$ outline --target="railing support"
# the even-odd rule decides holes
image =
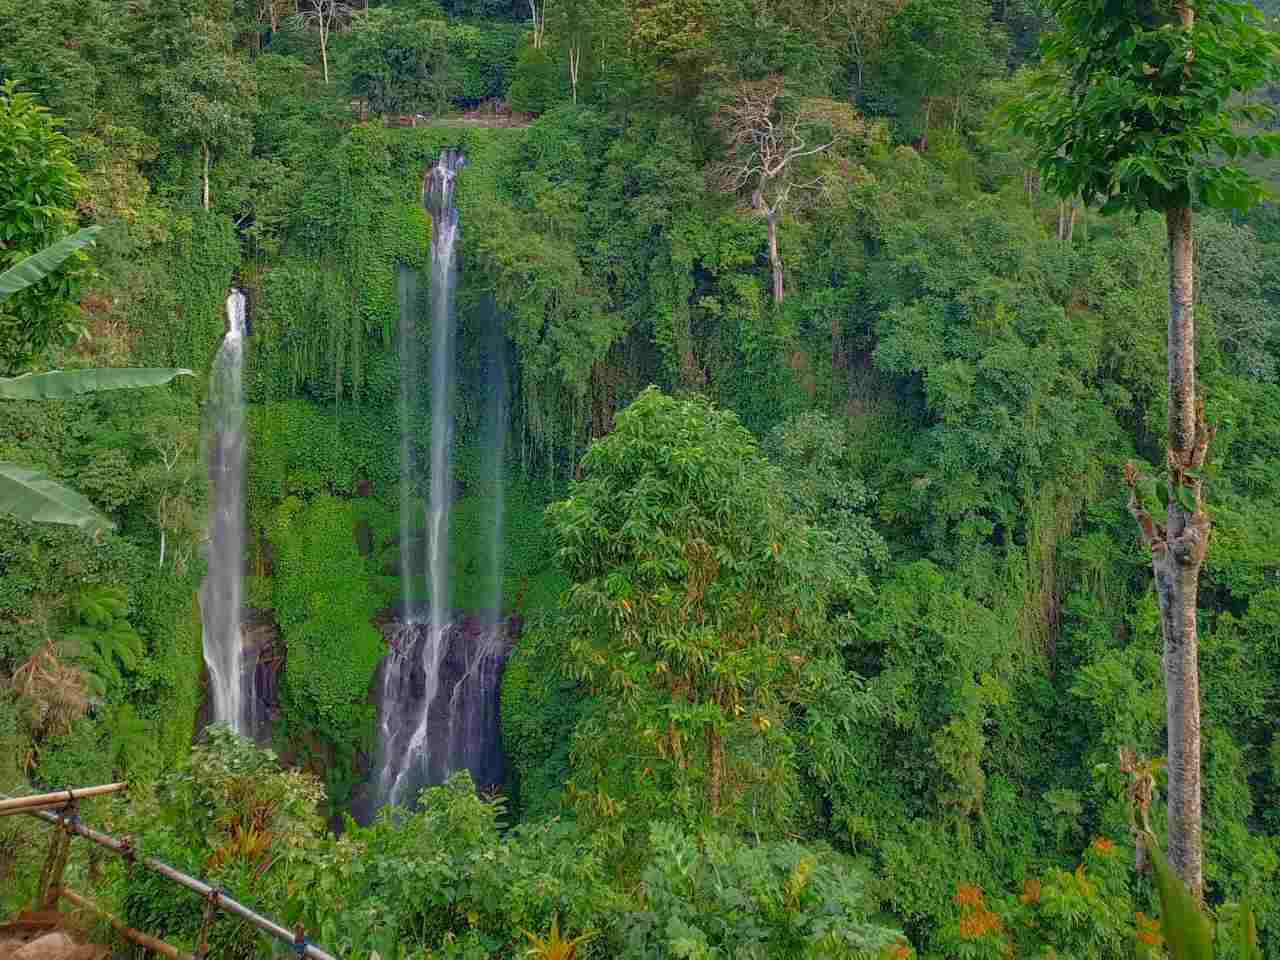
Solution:
[[[168,943],[131,928],[92,901],[65,887],[55,888],[57,897],[64,899],[76,906],[96,914],[101,917],[108,923],[123,937],[151,951],[174,960],[196,960],[191,955]]]
[[[283,943],[292,947],[299,958],[306,957],[312,960],[338,960],[329,953],[306,940],[305,930],[301,924],[291,931],[199,880],[177,870],[156,858],[137,855],[130,838],[119,839],[79,823],[78,818],[71,818],[38,809],[23,811],[63,829],[57,837],[66,842],[73,832],[120,856],[132,863],[136,863],[207,899],[219,910],[237,916]],[[42,873],[41,892],[60,886],[61,871],[65,866],[65,847],[59,867],[57,858],[52,858],[53,848],[51,844],[51,859],[46,862],[50,878],[56,873],[58,881],[46,880]]]

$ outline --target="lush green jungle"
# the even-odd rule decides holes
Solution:
[[[226,890],[344,957],[741,958],[785,957],[1088,958],[1177,955],[1140,855],[1143,821],[1163,844],[1168,774],[1162,627],[1150,547],[1130,513],[1126,472],[1165,469],[1170,246],[1160,209],[1107,210],[1054,193],[1027,110],[1047,94],[1041,43],[1072,3],[1014,0],[0,0],[0,268],[91,225],[98,237],[51,276],[0,303],[0,375],[107,367],[190,368],[168,384],[49,400],[0,400],[0,455],[75,489],[110,522],[89,530],[0,516],[0,794],[129,780],[128,795],[86,801],[82,818]],[[1280,956],[1280,206],[1225,200],[1195,205],[1195,353],[1205,419],[1217,428],[1194,488],[1213,524],[1198,599],[1204,908],[1219,920],[1218,957]],[[374,621],[398,597],[399,395],[396,265],[423,266],[431,250],[423,175],[446,145],[463,148],[453,531],[454,605],[467,609],[485,586],[468,532],[493,489],[477,453],[489,319],[501,317],[509,380],[503,597],[524,627],[501,683],[506,789],[479,796],[465,773],[363,827],[346,817],[374,744],[370,683],[387,646]],[[209,487],[201,450],[203,402],[232,284],[248,294],[248,605],[277,626],[285,657],[272,750],[198,724],[204,688],[199,607]],[[191,950],[201,935],[203,904],[150,873],[73,845],[68,881],[125,922]],[[0,817],[0,915],[34,897],[49,829],[27,817]],[[272,949],[250,927],[226,917],[209,932],[213,956],[246,957]],[[1227,930],[1248,900],[1261,952]],[[413,406],[426,445],[432,404],[426,389]],[[1265,154],[1246,163],[1264,182],[1276,174]],[[1280,101],[1264,83],[1249,102]]]

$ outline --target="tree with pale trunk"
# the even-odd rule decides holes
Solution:
[[[339,29],[357,15],[358,9],[342,0],[299,0],[297,11],[292,20],[299,25],[317,31],[321,55],[323,79],[326,85],[330,82],[328,56],[329,42],[334,31]]]
[[[168,130],[180,143],[199,147],[201,169],[201,205],[207,211],[211,205],[210,175],[213,159],[220,153],[246,148],[252,135],[252,119],[257,107],[255,82],[248,65],[229,51],[211,40],[199,48],[191,60],[165,71],[159,83],[160,107]]]
[[[1208,550],[1211,524],[1205,509],[1204,469],[1214,432],[1196,387],[1193,247],[1193,203],[1243,210],[1264,196],[1263,184],[1231,161],[1255,153],[1270,157],[1280,152],[1280,135],[1251,129],[1264,115],[1245,95],[1276,77],[1280,38],[1267,30],[1254,4],[1237,0],[1048,0],[1060,29],[1044,42],[1047,61],[1064,69],[1067,82],[1047,73],[1034,93],[1013,107],[1014,123],[1037,142],[1045,187],[1067,200],[1081,194],[1086,202],[1101,202],[1103,213],[1155,211],[1166,219],[1169,264],[1168,371],[1168,428],[1164,482],[1128,466],[1129,508],[1150,551],[1163,635],[1167,718],[1169,861],[1197,898],[1203,896],[1200,715],[1197,614],[1199,576]]]
[[[784,267],[779,245],[779,226],[786,210],[820,194],[826,179],[815,161],[843,141],[866,133],[866,123],[850,105],[826,99],[790,97],[784,77],[774,76],[764,80],[739,82],[713,120],[726,142],[726,157],[712,168],[717,188],[723,192],[748,196],[751,209],[767,223],[774,303],[781,304],[785,293]]]
[[[530,9],[532,28],[532,45],[534,49],[542,49],[546,31],[547,5],[548,0],[528,0]]]
[[[166,416],[148,422],[145,432],[147,445],[156,458],[155,462],[141,472],[140,480],[149,488],[153,505],[153,519],[160,533],[160,546],[158,569],[163,569],[168,551],[169,531],[190,536],[178,536],[173,558],[175,569],[181,572],[186,565],[197,526],[197,459],[194,455],[197,448],[197,433],[178,416]]]
[[[590,56],[597,31],[597,25],[603,16],[602,3],[598,0],[558,0],[550,8],[549,14],[544,4],[543,12],[544,18],[549,16],[548,26],[553,40],[564,49],[573,102],[577,104],[579,85],[583,74],[584,56]]]

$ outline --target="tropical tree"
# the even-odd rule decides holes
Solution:
[[[198,145],[201,158],[201,200],[203,208],[209,210],[211,201],[210,174],[212,157],[221,152],[246,148],[252,132],[252,118],[256,108],[256,92],[253,76],[245,62],[228,49],[210,40],[190,59],[164,73],[160,85],[160,104],[170,134],[183,144]]]
[[[427,103],[431,103],[439,113],[458,87],[456,75],[451,66],[444,21],[415,19],[405,11],[385,8],[374,8],[353,31],[347,51],[349,91],[364,99],[372,112],[379,115],[414,112]]]
[[[1231,161],[1255,152],[1269,157],[1280,150],[1280,137],[1238,126],[1259,119],[1261,110],[1244,96],[1276,76],[1280,37],[1266,29],[1254,4],[1233,0],[1048,0],[1060,26],[1043,44],[1048,62],[1067,77],[1045,77],[1035,95],[1015,107],[1015,121],[1037,141],[1045,186],[1062,197],[1101,202],[1103,213],[1156,211],[1166,219],[1169,266],[1168,377],[1168,429],[1164,485],[1128,466],[1129,507],[1150,550],[1164,641],[1164,674],[1167,700],[1169,861],[1198,898],[1202,893],[1200,714],[1197,619],[1198,580],[1208,549],[1210,522],[1204,507],[1204,466],[1214,431],[1205,421],[1202,397],[1197,393],[1195,354],[1193,203],[1245,210],[1263,195],[1263,184]]]
[[[317,32],[321,56],[323,76],[325,84],[329,84],[329,46],[332,33],[356,15],[356,8],[340,0],[307,0],[306,6],[299,0],[298,11],[293,18],[294,22],[305,27],[314,27]]]
[[[840,672],[824,659],[833,648],[827,610],[836,595],[847,600],[853,589],[841,566],[820,544],[827,542],[791,510],[781,472],[763,458],[754,439],[731,413],[717,411],[706,399],[672,400],[650,386],[618,419],[614,433],[592,445],[582,462],[582,479],[547,514],[559,538],[561,562],[572,580],[566,670],[608,698],[608,707],[579,723],[574,745],[576,773],[569,789],[583,815],[620,831],[639,828],[649,812],[700,822],[712,817],[763,833],[777,830],[786,819],[796,785],[786,706],[818,674]]]
[[[784,296],[784,273],[778,238],[779,226],[784,212],[806,194],[816,192],[823,184],[823,175],[813,167],[814,158],[833,149],[840,141],[865,132],[866,127],[860,116],[850,106],[825,99],[789,97],[785,78],[779,74],[762,81],[739,82],[715,117],[715,124],[727,142],[727,154],[714,170],[718,188],[725,193],[747,193],[752,210],[767,222],[774,303],[782,303]]]
[[[950,103],[952,127],[958,129],[968,104],[985,79],[994,76],[1000,67],[1003,35],[991,21],[991,3],[987,0],[908,0],[887,24],[883,55],[890,80],[905,97],[920,104],[924,112],[923,132],[927,134],[933,120],[935,105]]]

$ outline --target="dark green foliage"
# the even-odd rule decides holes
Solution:
[[[1103,210],[1162,210],[1199,200],[1211,206],[1245,210],[1263,197],[1262,184],[1236,164],[1211,162],[1214,151],[1221,151],[1229,161],[1257,152],[1269,158],[1280,151],[1280,141],[1271,133],[1256,134],[1236,129],[1235,122],[1259,119],[1266,111],[1258,104],[1231,99],[1249,93],[1276,76],[1280,38],[1265,28],[1253,3],[1224,0],[1195,4],[1196,28],[1181,30],[1172,7],[1131,0],[1116,5],[1090,0],[1054,0],[1053,7],[1064,29],[1046,39],[1045,50],[1051,62],[1070,75],[1070,93],[1063,91],[1057,76],[1048,75],[1034,98],[1018,106],[1018,123],[1039,141],[1039,159],[1049,187],[1066,198],[1078,194],[1105,205]]]
[[[536,115],[544,113],[566,97],[562,73],[548,49],[527,44],[519,51],[508,96],[513,109]]]

